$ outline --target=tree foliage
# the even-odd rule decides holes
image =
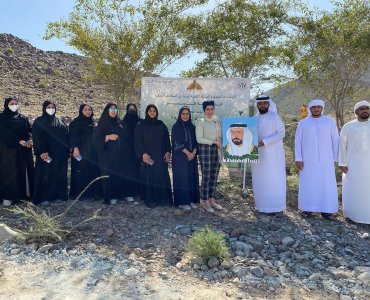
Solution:
[[[327,100],[335,111],[338,126],[342,126],[344,122],[345,107],[361,95],[367,87],[364,83],[365,77],[369,70],[370,46],[370,2],[362,0],[350,0],[336,3],[334,10],[330,12],[322,11],[315,13],[303,7],[303,16],[296,18],[295,23],[296,29],[286,46],[284,58],[286,64],[292,66],[294,72],[300,83],[314,90],[316,95]]]
[[[274,60],[279,50],[279,46],[285,34],[284,24],[288,23],[288,9],[287,2],[280,0],[255,1],[251,0],[230,0],[220,4],[213,10],[186,19],[183,25],[182,32],[184,38],[194,49],[204,56],[193,69],[183,73],[183,76],[238,77],[260,79],[264,80],[268,78],[266,71],[274,67]]]
[[[189,9],[207,2],[206,0],[147,0],[142,4],[134,5],[128,0],[76,0],[75,7],[67,19],[63,19],[48,24],[45,39],[56,37],[65,40],[67,44],[76,48],[89,59],[95,68],[95,77],[108,83],[118,101],[122,103],[131,95],[137,94],[141,77],[159,74],[169,65],[186,53],[188,45],[178,38],[175,28],[182,17]]]

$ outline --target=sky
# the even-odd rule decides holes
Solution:
[[[67,18],[69,14],[73,9],[75,0],[0,0],[0,11],[3,15],[0,19],[0,33],[7,33],[18,37],[30,43],[35,47],[45,51],[61,51],[71,53],[78,53],[77,51],[60,40],[54,39],[46,41],[41,38],[45,32],[47,22],[56,21],[63,17]],[[181,71],[191,68],[192,58],[190,57],[177,62],[160,75],[171,77],[178,77]],[[330,10],[333,4],[328,0],[309,0],[308,3],[311,8],[316,7],[321,9]]]

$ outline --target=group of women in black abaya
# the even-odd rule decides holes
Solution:
[[[196,138],[195,127],[192,123],[189,107],[184,106],[180,109],[177,121],[172,128],[171,139],[166,125],[158,119],[158,108],[151,104],[145,109],[145,119],[139,119],[136,105],[131,103],[126,106],[126,114],[122,120],[118,116],[118,106],[114,103],[107,103],[97,124],[94,121],[93,108],[87,104],[80,105],[78,116],[67,126],[65,122],[57,116],[57,106],[53,101],[47,100],[42,104],[42,115],[34,120],[32,127],[26,117],[19,113],[19,103],[15,97],[7,97],[4,102],[4,109],[0,116],[0,198],[6,206],[24,199],[32,199],[35,204],[46,205],[53,201],[65,201],[69,198],[76,199],[92,180],[100,176],[105,176],[90,186],[80,197],[81,200],[98,199],[103,198],[105,204],[114,204],[120,199],[124,198],[128,201],[134,201],[134,197],[140,197],[148,207],[165,206],[174,204],[186,210],[197,207],[196,203],[200,202],[197,152],[199,147]],[[172,152],[173,194],[168,168]],[[71,160],[71,175],[69,193],[67,174],[69,157]],[[33,162],[32,147],[35,158],[35,166]]]

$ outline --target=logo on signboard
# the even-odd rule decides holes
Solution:
[[[246,89],[248,86],[249,85],[245,82],[240,82],[239,85],[239,89]]]
[[[203,90],[203,89],[199,83],[195,80],[187,87],[187,90],[193,90],[191,91],[197,90],[199,91]]]

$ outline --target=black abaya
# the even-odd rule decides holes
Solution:
[[[168,171],[168,163],[165,162],[164,157],[166,153],[171,151],[171,147],[168,129],[162,121],[155,119],[151,119],[146,115],[146,119],[137,124],[135,131],[135,149],[138,159],[142,160],[143,154],[149,154],[154,163],[151,165],[144,163],[141,164],[141,195],[144,200],[145,204],[149,207],[168,205],[172,205],[172,195],[170,179]]]
[[[17,112],[10,111],[8,107],[8,103],[15,98],[7,98],[4,103],[4,111],[0,115],[0,199],[9,200],[15,203],[22,199],[28,199],[32,197],[34,173],[34,168],[32,148],[28,148],[21,145],[18,143],[22,140],[26,142],[30,139],[31,126],[27,118]]]
[[[75,199],[90,182],[99,176],[99,172],[97,152],[92,142],[92,137],[95,126],[93,119],[93,115],[89,118],[84,116],[82,112],[86,104],[81,104],[79,111],[79,116],[72,121],[69,126],[70,142],[70,146],[72,153],[74,148],[78,147],[82,159],[79,161],[71,155],[71,181],[69,194],[71,198]],[[81,200],[99,198],[99,183],[95,183],[81,196]]]
[[[34,121],[33,128],[34,151],[36,156],[35,177],[34,203],[37,204],[48,201],[60,200],[67,201],[67,170],[69,151],[69,141],[67,125],[60,119],[54,115],[51,116],[46,113],[46,107],[53,102],[49,101],[45,101],[43,105],[43,114]],[[49,164],[39,156],[43,153],[47,153],[52,160]]]
[[[93,143],[97,150],[100,170],[100,175],[107,175],[110,177],[102,182],[104,202],[106,204],[110,204],[110,200],[123,198],[124,194],[124,184],[123,177],[124,171],[123,167],[124,163],[124,155],[127,148],[123,129],[117,116],[113,118],[109,116],[109,109],[112,105],[116,107],[113,103],[106,104],[106,106],[102,114],[97,127],[93,134]],[[112,141],[113,140],[105,141],[106,135],[115,134],[119,136],[118,140]]]
[[[171,137],[172,143],[172,163],[173,179],[174,201],[174,205],[189,205],[191,202],[196,203],[200,203],[199,184],[198,163],[196,155],[193,160],[189,161],[183,150],[186,149],[191,152],[198,147],[195,134],[195,127],[191,122],[191,117],[187,122],[181,121],[181,114],[182,110],[180,110],[177,122],[173,125]]]
[[[137,124],[141,119],[138,117],[137,110],[129,110],[130,106],[136,106],[135,104],[129,103],[126,108],[126,114],[122,121],[125,139],[127,143],[127,148],[126,161],[124,165],[125,192],[125,196],[134,196],[139,194],[140,188],[140,166],[141,164],[136,155],[134,145],[134,131]]]

